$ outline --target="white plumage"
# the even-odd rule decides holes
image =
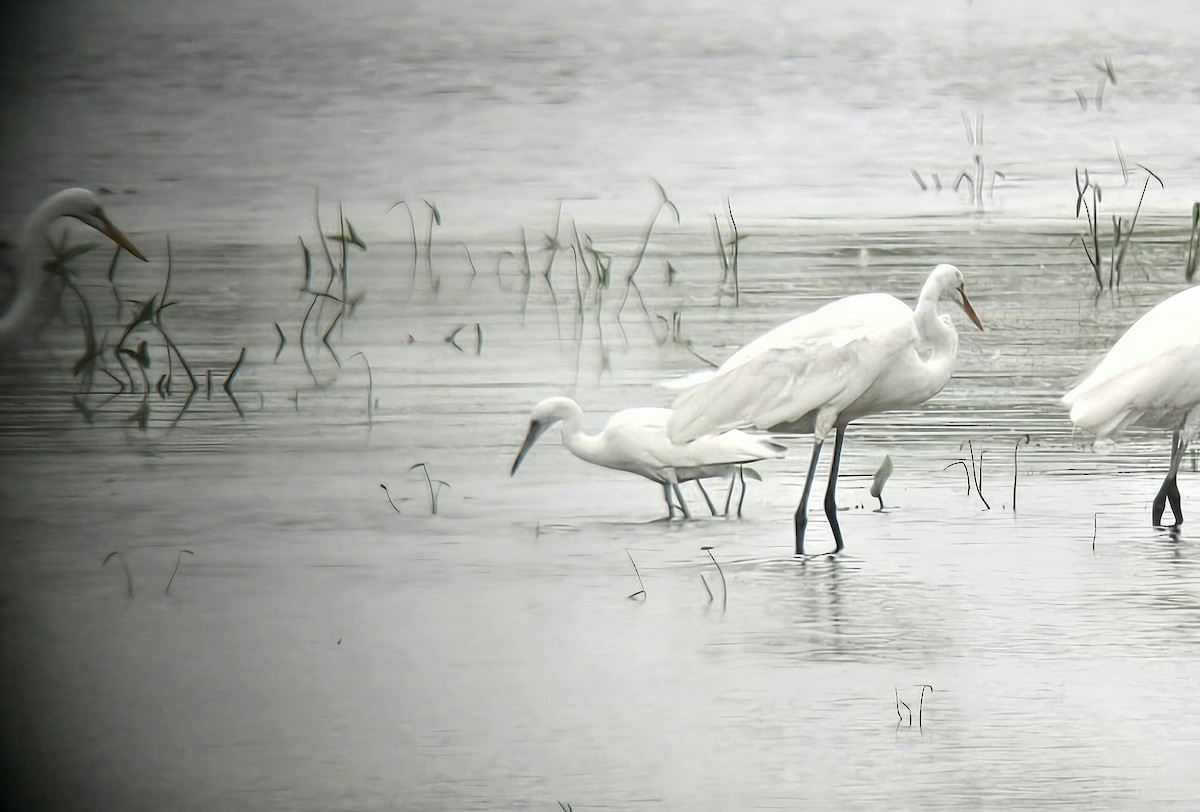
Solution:
[[[1168,473],[1153,503],[1152,520],[1159,526],[1168,497],[1178,525],[1183,522],[1176,478],[1182,456],[1200,426],[1200,288],[1192,287],[1175,294],[1142,315],[1111,348],[1095,369],[1063,397],[1073,423],[1103,441],[1134,425],[1173,429],[1172,457]]]
[[[62,217],[72,217],[90,226],[139,259],[145,261],[144,257],[123,233],[108,218],[96,196],[87,189],[74,188],[61,191],[48,198],[33,212],[26,224],[19,242],[14,294],[6,310],[0,317],[0,348],[16,344],[28,335],[37,322],[40,290],[49,277],[43,268],[42,257],[47,230],[51,223]]]
[[[667,433],[675,442],[686,442],[733,429],[751,428],[784,433],[813,433],[814,441],[812,460],[795,520],[797,554],[802,554],[807,501],[821,447],[830,430],[838,429],[825,505],[838,550],[844,547],[837,521],[834,491],[845,426],[855,419],[872,413],[918,406],[940,391],[950,378],[957,354],[958,336],[949,315],[938,314],[937,303],[943,296],[954,295],[972,322],[981,325],[965,294],[962,274],[954,265],[942,264],[932,270],[923,286],[915,310],[891,295],[876,293],[849,296],[780,325],[736,352],[716,371],[676,398]]]
[[[599,466],[634,473],[662,485],[670,516],[675,514],[670,496],[673,489],[686,515],[687,509],[678,490],[678,483],[709,477],[731,475],[736,465],[782,457],[786,448],[765,438],[736,431],[719,433],[686,444],[672,442],[667,435],[667,425],[672,411],[662,408],[631,408],[614,413],[598,434],[586,434],[583,429],[583,411],[573,399],[553,396],[540,402],[533,409],[527,434],[510,471],[513,475],[537,439],[556,423],[562,422],[564,444],[576,457]]]

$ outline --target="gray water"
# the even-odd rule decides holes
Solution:
[[[1149,527],[1149,504],[1165,468],[1168,438],[1135,430],[1107,457],[1073,434],[1057,398],[1129,322],[1180,286],[1191,203],[1197,196],[1194,13],[1186,6],[1145,19],[1136,10],[928,3],[891,18],[872,5],[838,15],[823,7],[564,8],[559,5],[397,7],[126,3],[104,11],[46,5],[57,26],[30,33],[6,56],[6,214],[13,221],[63,183],[110,188],[105,205],[153,261],[120,264],[116,292],[105,279],[107,249],[85,254],[76,269],[97,322],[112,343],[140,301],[162,290],[171,235],[173,300],[162,320],[201,382],[193,400],[177,364],[170,396],[152,391],[168,360],[159,336],[142,329],[154,352],[148,398],[98,373],[88,394],[70,370],[82,347],[74,304],[0,368],[3,757],[9,786],[34,809],[529,809],[958,808],[971,807],[1190,808],[1200,793],[1200,722],[1194,686],[1200,639],[1195,541]],[[955,379],[923,409],[868,418],[851,427],[838,492],[847,549],[841,556],[793,560],[790,524],[808,459],[808,438],[788,438],[789,459],[756,464],[741,518],[667,522],[657,485],[578,462],[549,434],[512,478],[507,474],[534,402],[553,393],[577,397],[595,430],[612,410],[671,401],[658,382],[722,359],[767,328],[838,296],[879,288],[911,300],[935,261],[958,263],[986,330],[957,319],[962,340]],[[1147,191],[1120,291],[1098,294],[1077,240],[1073,168],[1088,166],[1105,186],[1103,214],[1132,215],[1141,187],[1140,161],[1165,179]],[[317,285],[328,277],[314,223],[314,184],[327,233],[341,202],[369,249],[349,251],[350,293],[363,295],[325,347],[311,330],[301,355],[304,271],[297,235],[313,250]],[[909,170],[950,179],[972,163],[961,114],[985,116],[985,164],[1005,172],[979,206],[949,189],[921,192]],[[612,287],[598,291],[565,249],[551,259],[543,235],[573,236],[573,226],[614,257]],[[722,278],[710,225],[728,197],[742,235],[739,291]],[[650,175],[661,182],[682,215],[660,214],[625,308],[625,278],[657,202]],[[1080,109],[1074,87],[1093,95],[1104,55],[1118,70],[1100,111]],[[867,487],[885,454],[896,463],[880,512]],[[810,551],[832,548],[828,525],[814,504]],[[443,215],[428,252],[425,199]],[[405,214],[385,209],[401,197],[413,204],[417,250]],[[956,464],[973,459],[982,477],[982,498]],[[421,461],[443,485],[434,515]],[[222,386],[243,346],[247,356],[227,395]],[[1114,134],[1133,174],[1121,177]]]

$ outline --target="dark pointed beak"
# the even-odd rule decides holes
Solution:
[[[126,235],[107,218],[102,216],[103,228],[101,232],[124,250],[143,262],[147,261],[146,257],[136,248]]]
[[[514,461],[510,471],[510,476],[514,475],[525,457],[536,441],[549,426],[543,422],[534,420],[530,422],[529,428],[521,447]]]
[[[983,330],[983,327],[979,318],[966,295],[964,286],[960,285],[958,289],[961,299],[960,304],[967,316],[975,325],[978,329]]]

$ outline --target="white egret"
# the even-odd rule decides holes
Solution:
[[[679,500],[685,517],[691,518],[678,487],[679,482],[732,474],[735,466],[764,459],[783,458],[786,448],[764,437],[750,435],[740,431],[730,431],[700,438],[687,444],[676,444],[668,439],[666,426],[671,415],[670,409],[648,407],[626,409],[613,414],[599,433],[589,435],[583,431],[583,411],[575,401],[566,397],[552,397],[539,402],[533,409],[527,434],[511,468],[510,475],[514,474],[538,438],[555,424],[562,421],[564,444],[576,457],[599,466],[634,473],[662,485],[670,516],[674,516],[672,490]]]
[[[26,336],[37,323],[39,296],[43,285],[49,277],[42,264],[48,227],[60,217],[72,217],[90,226],[142,261],[147,260],[126,236],[107,217],[97,197],[90,191],[79,188],[71,188],[56,193],[43,202],[32,214],[27,221],[19,243],[13,295],[7,309],[0,316],[0,347],[12,346]]]
[[[1152,523],[1159,527],[1169,498],[1177,526],[1183,522],[1177,476],[1182,458],[1200,424],[1200,287],[1192,287],[1173,295],[1146,312],[1117,340],[1093,371],[1063,397],[1073,423],[1079,428],[1095,434],[1101,443],[1132,425],[1173,430],[1171,459],[1168,472],[1152,504]]]
[[[983,328],[966,295],[962,273],[954,265],[942,264],[933,269],[922,287],[915,310],[890,294],[872,293],[844,297],[777,327],[737,351],[716,372],[700,374],[703,380],[677,398],[667,427],[670,439],[681,444],[733,429],[754,428],[780,433],[812,433],[814,442],[810,466],[795,517],[796,555],[802,555],[809,497],[821,448],[830,431],[837,431],[824,507],[839,551],[844,547],[836,515],[835,487],[846,426],[853,420],[874,413],[917,406],[937,394],[951,378],[959,339],[950,316],[938,313],[939,299],[952,295],[976,327]]]

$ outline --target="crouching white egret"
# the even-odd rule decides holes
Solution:
[[[958,336],[950,316],[937,311],[941,297],[952,296],[976,327],[983,328],[965,293],[963,275],[957,267],[943,263],[934,268],[923,285],[915,309],[889,294],[871,293],[846,297],[782,324],[737,351],[722,366],[676,399],[667,434],[673,442],[684,443],[734,429],[753,428],[779,433],[813,434],[814,442],[810,465],[794,521],[796,555],[803,555],[808,501],[821,448],[830,431],[837,431],[824,505],[838,551],[844,546],[836,514],[835,488],[846,426],[855,419],[874,413],[917,406],[937,394],[950,379],[957,353]]]
[[[1169,498],[1176,526],[1183,522],[1177,475],[1182,458],[1200,424],[1200,287],[1191,287],[1173,295],[1146,312],[1117,340],[1093,371],[1062,398],[1074,425],[1094,434],[1101,443],[1132,425],[1173,430],[1172,452],[1168,472],[1152,504],[1152,523],[1159,527]]]
[[[532,411],[528,431],[511,468],[510,475],[514,474],[538,438],[557,423],[562,422],[564,444],[576,457],[596,465],[637,474],[662,486],[670,517],[674,517],[673,491],[686,518],[690,516],[678,487],[679,483],[708,477],[732,475],[736,465],[784,457],[785,447],[766,438],[735,431],[721,432],[684,444],[673,443],[667,436],[667,424],[672,412],[668,409],[648,407],[626,409],[613,414],[598,434],[584,433],[582,408],[568,397],[551,397],[539,402]]]
[[[0,347],[10,346],[25,338],[37,324],[39,297],[42,287],[49,277],[43,268],[42,259],[48,229],[52,222],[62,217],[72,217],[90,226],[142,261],[147,260],[121,230],[114,225],[93,193],[82,188],[71,188],[56,193],[43,202],[30,216],[20,237],[13,295],[7,308],[0,316]]]

